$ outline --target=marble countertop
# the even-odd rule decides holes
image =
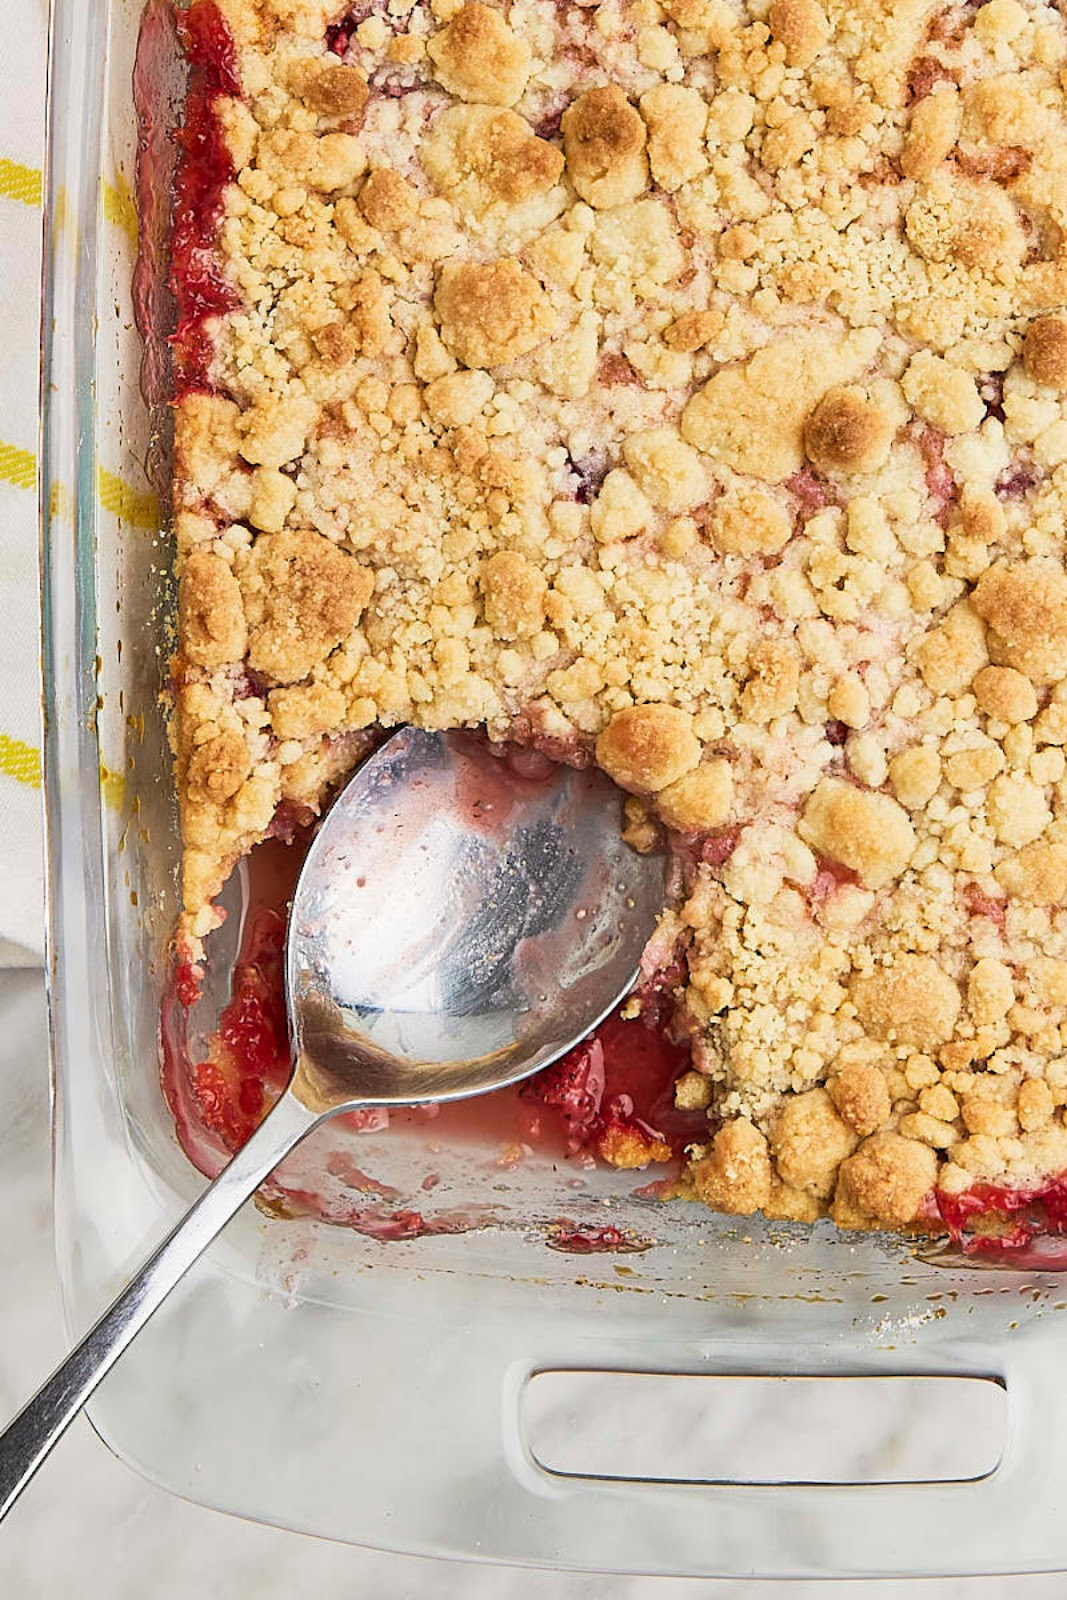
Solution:
[[[138,1478],[108,1452],[81,1418],[0,1529],[0,1595],[16,1600],[90,1600],[106,1593],[109,1600],[186,1600],[288,1600],[295,1594],[331,1600],[372,1594],[376,1600],[566,1600],[721,1600],[780,1595],[782,1600],[811,1600],[828,1592],[826,1583],[777,1584],[757,1582],[590,1577],[421,1560],[340,1546],[237,1520],[179,1500]],[[0,1236],[0,1413],[10,1414],[63,1353],[63,1331],[52,1257],[45,1018],[41,973],[0,971],[0,1204],[11,1223]],[[832,1596],[919,1600],[1047,1600],[1067,1595],[1067,1577],[835,1583]]]

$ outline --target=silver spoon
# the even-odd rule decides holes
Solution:
[[[332,807],[311,846],[296,885],[289,924],[285,980],[295,1066],[287,1089],[261,1125],[0,1437],[0,1513],[2,1517],[98,1384],[192,1264],[287,1153],[322,1120],[361,1108],[456,1100],[519,1081],[559,1058],[610,1012],[635,982],[641,952],[664,900],[665,857],[637,854],[621,841],[619,793],[601,773],[556,766],[545,777],[526,777],[472,735],[404,730],[390,738],[357,772]]]

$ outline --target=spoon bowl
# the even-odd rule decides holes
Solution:
[[[619,791],[600,771],[512,761],[470,734],[430,734],[409,727],[386,741],[339,797],[309,851],[295,889],[287,943],[286,980],[297,1070],[290,1091],[319,1112],[355,1099],[363,1106],[454,1100],[520,1080],[559,1057],[608,1014],[635,982],[642,952],[664,898],[665,857],[636,854],[621,837]]]
[[[470,734],[403,730],[390,738],[358,770],[331,808],[311,845],[295,889],[287,939],[285,977],[294,1066],[289,1085],[259,1127],[0,1437],[0,1518],[6,1512],[92,1392],[188,1269],[284,1156],[326,1117],[363,1108],[455,1100],[517,1082],[559,1058],[604,1018],[631,988],[665,894],[666,855],[634,853],[621,839],[619,791],[600,772],[552,765],[528,753],[513,759]]]

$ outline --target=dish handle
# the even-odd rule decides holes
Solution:
[[[482,1558],[631,1573],[776,1577],[954,1575],[1062,1569],[1067,1559],[1067,1395],[1062,1379],[1062,1344],[1038,1325],[1023,1333],[1009,1355],[954,1341],[924,1346],[912,1361],[905,1350],[876,1352],[857,1362],[856,1351],[772,1346],[658,1345],[651,1361],[648,1341],[548,1348],[537,1363],[502,1356],[498,1340],[483,1334],[465,1340],[462,1375],[451,1366],[453,1393],[464,1392],[466,1420],[451,1437],[456,1457],[439,1491],[447,1502],[458,1474],[470,1491],[464,1503],[480,1525],[470,1544]],[[993,1469],[970,1481],[831,1483],[680,1482],[572,1476],[546,1470],[534,1457],[524,1425],[524,1399],[529,1381],[538,1371],[574,1369],[615,1372],[827,1377],[966,1376],[999,1380],[1006,1391],[1004,1447]],[[420,1463],[420,1494],[432,1500],[435,1492],[425,1478],[425,1454]]]

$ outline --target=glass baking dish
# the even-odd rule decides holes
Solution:
[[[671,1574],[862,1575],[1036,1570],[1067,1567],[1067,1523],[1059,1513],[1067,1483],[1067,1302],[1052,1259],[996,1268],[891,1238],[732,1220],[633,1194],[634,1174],[569,1174],[533,1160],[505,1170],[477,1150],[433,1151],[433,1125],[381,1155],[425,1173],[430,1154],[445,1172],[429,1204],[444,1211],[489,1206],[491,1224],[390,1242],[308,1220],[274,1220],[247,1207],[108,1380],[91,1406],[94,1424],[115,1451],[152,1480],[204,1504],[335,1538],[412,1552],[591,1569]],[[142,0],[55,0],[50,92],[50,162],[44,309],[43,582],[51,917],[49,959],[55,1107],[55,1187],[59,1264],[70,1329],[85,1327],[203,1183],[179,1149],[159,1088],[157,1039],[167,939],[175,914],[176,834],[160,688],[166,652],[168,544],[144,468],[150,445],[131,295],[137,225],[131,200],[137,133],[130,91]],[[1006,1385],[1009,1424],[1000,1464],[973,1482],[775,1485],[561,1476],[539,1466],[524,1430],[523,1395],[530,1375],[559,1368],[649,1373],[845,1376],[972,1375]],[[550,1221],[563,1215],[584,1229],[611,1224],[643,1247],[623,1255],[575,1255],[547,1248]]]

